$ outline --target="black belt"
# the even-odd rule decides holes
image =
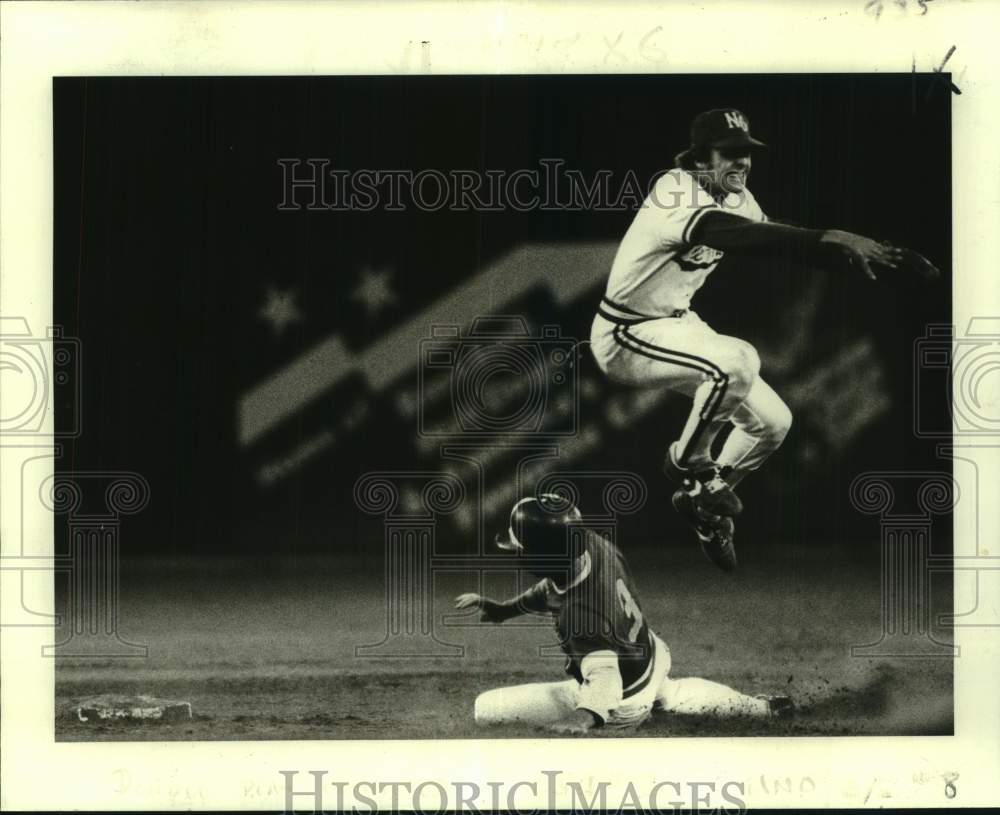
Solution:
[[[675,309],[669,314],[654,316],[646,315],[617,303],[604,296],[601,303],[598,307],[598,313],[603,317],[611,322],[623,325],[632,325],[650,320],[666,318],[681,318],[687,313],[687,309]]]

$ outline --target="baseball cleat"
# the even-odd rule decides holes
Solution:
[[[795,712],[795,707],[794,703],[790,697],[781,695],[759,695],[754,697],[766,701],[769,708],[769,715],[774,718],[783,719],[787,719],[793,717]]]
[[[742,502],[725,479],[719,467],[714,466],[698,471],[681,467],[675,462],[671,447],[668,451],[664,461],[663,472],[675,485],[692,497],[699,506],[711,514],[730,517],[740,514],[743,508]]]
[[[672,495],[672,502],[675,509],[694,529],[698,537],[702,550],[708,559],[723,571],[732,572],[737,566],[734,542],[734,523],[730,517],[710,515],[697,505],[694,498],[681,488]]]

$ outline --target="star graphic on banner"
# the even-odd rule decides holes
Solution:
[[[287,328],[291,325],[302,321],[302,315],[295,301],[295,294],[294,290],[283,291],[269,287],[266,294],[267,302],[259,313],[260,317],[270,323],[276,337],[282,336]]]
[[[362,270],[359,282],[350,296],[352,300],[361,302],[364,306],[369,317],[377,316],[383,309],[397,302],[397,297],[391,286],[392,271],[388,269],[373,269],[366,267]]]

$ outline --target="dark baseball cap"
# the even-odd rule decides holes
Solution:
[[[730,108],[708,110],[697,115],[691,123],[691,143],[693,147],[714,147],[718,148],[737,147],[749,147],[754,148],[767,147],[764,143],[751,137],[748,118],[738,110]]]

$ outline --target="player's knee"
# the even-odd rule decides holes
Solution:
[[[489,725],[498,723],[501,719],[496,691],[492,690],[479,694],[476,699],[474,705],[474,720],[477,725]]]
[[[760,371],[760,359],[755,349],[747,343],[737,343],[731,347],[721,360],[719,366],[727,378],[731,387],[744,389],[750,386]]]
[[[769,418],[767,429],[768,434],[776,445],[779,445],[787,435],[791,427],[793,419],[790,409],[782,402]]]
[[[753,378],[760,374],[761,361],[757,350],[749,343],[743,343],[743,350],[745,357],[746,363],[752,372]]]

